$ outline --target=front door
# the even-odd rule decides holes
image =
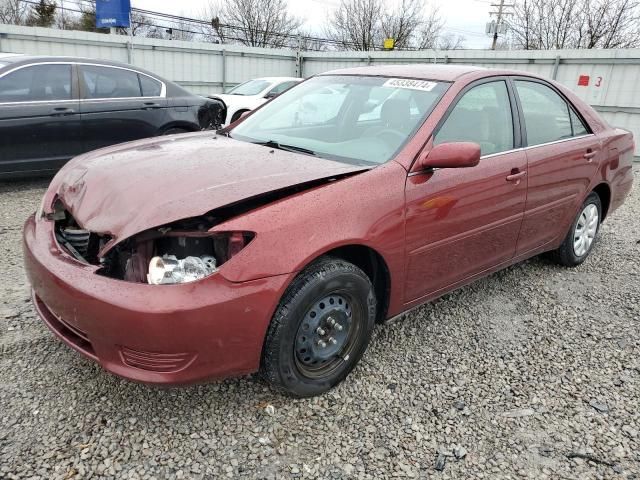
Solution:
[[[79,108],[74,85],[72,64],[48,63],[22,67],[6,74],[0,78],[0,172],[25,174],[58,169],[69,159],[82,151]]]
[[[434,144],[459,141],[480,143],[482,156],[479,166],[469,168],[443,169],[411,175],[407,178],[406,193],[406,225],[407,269],[405,289],[405,304],[427,296],[433,296],[499,264],[507,262],[514,257],[525,206],[527,186],[525,153],[519,148],[520,138],[515,103],[504,78],[473,84],[459,95],[459,99],[433,137]]]

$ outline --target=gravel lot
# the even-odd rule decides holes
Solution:
[[[605,223],[592,256],[579,268],[566,271],[539,257],[494,275],[412,312],[404,321],[377,327],[369,352],[344,384],[323,397],[297,401],[274,394],[254,377],[180,389],[159,389],[127,382],[106,373],[57,341],[34,315],[23,271],[20,241],[22,222],[38,205],[47,181],[0,183],[0,478],[216,478],[225,477],[270,478],[377,478],[400,477],[431,478],[640,478],[640,168],[635,168],[636,184],[630,200]]]

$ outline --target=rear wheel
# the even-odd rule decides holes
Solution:
[[[595,242],[601,221],[602,211],[601,200],[597,193],[592,192],[586,199],[574,221],[570,230],[560,247],[551,253],[552,258],[561,265],[571,267],[579,265],[585,260],[591,251]]]
[[[271,385],[293,396],[302,397],[317,395],[325,392],[343,380],[355,366],[365,351],[370,339],[376,316],[376,302],[374,289],[367,275],[354,265],[339,259],[327,258],[313,264],[299,274],[287,290],[271,322],[264,345],[261,372]]]

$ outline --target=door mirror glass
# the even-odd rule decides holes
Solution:
[[[419,158],[418,163],[419,170],[423,170],[433,168],[459,168],[472,167],[479,164],[481,153],[481,148],[479,144],[471,142],[452,142],[450,143],[443,143],[436,146]]]

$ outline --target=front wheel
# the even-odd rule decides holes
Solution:
[[[298,275],[287,290],[276,311],[268,330],[262,356],[261,373],[272,386],[293,396],[305,397],[322,394],[343,380],[355,366],[365,351],[370,340],[376,316],[376,300],[373,286],[365,273],[354,265],[339,259],[325,258],[311,265]]]
[[[556,250],[552,252],[552,258],[561,265],[569,267],[573,267],[582,264],[591,251],[595,242],[601,221],[602,209],[601,200],[597,193],[592,192],[586,199],[580,209],[578,214],[574,220],[570,230],[560,247]]]
[[[160,134],[164,136],[173,135],[186,133],[190,132],[188,130],[181,128],[170,128],[166,130]]]

